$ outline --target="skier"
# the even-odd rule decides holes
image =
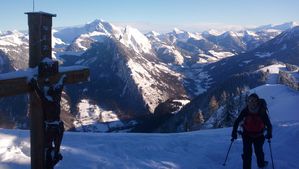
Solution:
[[[243,169],[251,169],[252,149],[252,144],[254,145],[255,155],[256,155],[258,167],[261,168],[267,166],[268,162],[264,158],[263,146],[265,138],[270,140],[272,137],[272,125],[268,117],[266,103],[264,99],[260,99],[257,94],[254,93],[249,96],[247,103],[247,105],[241,112],[234,124],[232,134],[232,140],[237,139],[237,130],[239,126],[240,122],[242,122],[242,126],[243,130],[242,132],[243,148],[243,152],[242,156],[243,162]],[[264,134],[265,128],[267,132],[265,137]]]
[[[64,84],[65,75],[63,75],[59,81],[55,84],[50,84],[50,80],[46,78],[44,81],[44,84],[41,89],[35,78],[32,78],[29,84],[35,91],[41,100],[42,108],[44,114],[45,146],[45,160],[46,169],[51,169],[63,158],[60,152],[60,146],[62,141],[64,129],[64,125],[60,118],[60,106],[61,96]]]

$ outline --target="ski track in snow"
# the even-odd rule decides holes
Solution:
[[[68,169],[72,168],[81,169],[117,169],[121,168],[128,169],[166,169],[170,168],[195,169],[241,169],[242,163],[241,157],[242,145],[241,139],[236,140],[233,145],[226,166],[222,166],[230,140],[231,127],[223,129],[217,129],[205,130],[194,132],[174,134],[138,134],[118,133],[114,134],[80,133],[76,133],[66,132],[62,145],[62,152],[64,159],[57,165],[56,169]],[[272,141],[274,159],[276,168],[281,169],[298,169],[299,167],[297,156],[299,152],[299,122],[280,122],[274,124],[274,137]],[[13,130],[8,130],[0,129],[0,169],[23,169],[30,168],[29,147],[29,131]],[[268,143],[265,142],[264,149],[266,158],[270,163],[271,168],[271,162]],[[253,156],[253,169],[257,169],[255,158]]]

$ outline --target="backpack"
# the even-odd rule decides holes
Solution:
[[[251,113],[248,112],[244,119],[243,126],[244,131],[246,134],[246,132],[253,135],[257,135],[263,133],[265,126],[264,122],[262,118],[263,115],[260,114],[264,113],[268,113],[267,103],[266,103],[265,99],[259,99],[260,108],[258,113],[255,114]]]
[[[245,116],[244,120],[243,127],[245,133],[254,134],[258,134],[263,133],[264,128],[265,130],[265,125],[259,113],[255,114],[249,113]]]

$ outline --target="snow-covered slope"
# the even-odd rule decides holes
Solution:
[[[26,68],[28,64],[28,52],[29,48],[28,47],[29,39],[27,35],[22,33],[15,30],[13,31],[8,31],[2,34],[0,34],[0,51],[3,51],[4,53],[7,57],[10,63],[6,63],[6,64],[10,64],[15,70],[22,69]]]
[[[81,169],[117,169],[121,168],[126,169],[219,169],[223,168],[232,169],[242,169],[242,161],[241,157],[242,151],[242,143],[241,138],[234,142],[226,166],[222,166],[230,141],[231,128],[214,129],[195,132],[176,134],[103,134],[81,133],[72,133],[66,132],[62,144],[62,153],[65,158],[54,168],[61,169],[68,169],[72,168]],[[298,169],[299,137],[299,121],[295,122],[278,122],[274,124],[273,132],[272,147],[275,167],[282,169]],[[30,169],[29,131],[6,130],[0,129],[0,169]],[[266,141],[264,147],[266,161],[269,161],[269,168],[272,168],[268,143]],[[257,168],[254,156],[252,162],[253,168]]]
[[[152,53],[152,47],[149,40],[148,40],[146,36],[141,33],[140,31],[135,28],[128,26],[127,25],[124,29],[123,34],[119,36],[119,41],[126,46],[133,49],[135,52],[140,53]]]
[[[250,93],[257,93],[260,97],[261,98],[265,99],[267,103],[269,112],[269,116],[273,122],[284,121],[299,121],[299,114],[298,109],[299,107],[297,103],[299,99],[299,92],[287,86],[279,84],[267,84],[255,88],[250,90]],[[219,126],[219,124],[225,117],[225,112],[223,111],[223,107],[220,107],[205,123],[202,128],[211,128],[215,126]],[[235,109],[234,114],[235,118],[239,112]]]
[[[92,88],[87,89],[95,91],[91,95],[97,95],[95,100],[99,99],[103,92],[112,91],[113,95],[113,99],[106,95],[104,99],[109,100],[109,104],[118,105],[122,104],[125,108],[119,110],[125,112],[123,109],[129,110],[132,114],[148,112],[148,111],[153,113],[157,105],[171,97],[179,99],[177,96],[185,95],[181,79],[182,75],[171,69],[165,64],[160,62],[155,54],[149,39],[138,30],[129,26],[123,27],[119,27],[102,20],[97,20],[82,26],[66,28],[55,32],[56,40],[61,40],[66,44],[70,43],[65,49],[57,52],[61,59],[68,65],[76,64],[89,66],[91,68]],[[103,81],[110,83],[103,90],[99,89]],[[144,108],[141,110],[136,108],[137,105]],[[111,84],[116,84],[120,86],[112,86]],[[114,107],[115,110],[120,109],[119,107]],[[96,119],[93,117],[87,117],[91,119]],[[118,76],[113,79],[113,75]],[[106,77],[110,77],[108,81]],[[169,92],[170,90],[177,92]]]
[[[279,81],[279,71],[282,70],[286,70],[286,65],[282,64],[275,64],[268,66],[264,67],[258,71],[268,72],[269,73],[267,81],[268,84],[277,84]]]
[[[73,61],[66,62],[70,64],[82,64],[90,67],[92,80],[86,89],[92,92],[89,96],[93,96],[97,98],[101,98],[105,100],[110,100],[110,102],[116,102],[121,105],[130,110],[131,113],[138,114],[136,113],[143,114],[148,111],[153,113],[155,109],[160,103],[165,101],[170,98],[180,98],[180,96],[185,96],[185,92],[181,82],[181,75],[167,67],[167,65],[160,63],[155,54],[139,53],[133,49],[126,46],[118,40],[114,38],[108,38],[103,42],[94,44],[93,47],[86,51],[84,55],[77,57],[72,57]],[[109,91],[106,95],[102,95],[108,91]],[[104,87],[103,84],[107,84]],[[138,106],[141,109],[137,109]],[[112,97],[114,101],[111,100]]]
[[[258,93],[258,95],[266,100],[268,105],[269,113],[271,120],[275,122],[280,121],[299,121],[298,100],[299,102],[299,92],[292,89],[286,86],[277,84],[279,85],[269,85],[261,86],[251,90],[253,92]]]
[[[184,96],[184,92],[180,91],[179,87],[175,89],[172,84],[167,84],[176,81],[181,81],[181,75],[169,69],[166,65],[162,64],[156,64],[152,61],[144,57],[138,57],[136,58],[132,58],[128,60],[127,65],[130,70],[131,74],[130,75],[133,79],[137,85],[138,89],[142,96],[150,111],[150,112],[154,112],[155,109],[160,103],[169,99],[172,94],[167,92],[169,92],[177,90],[177,94],[181,94],[182,98]],[[130,86],[128,86],[128,81],[123,90],[123,94],[129,91]]]
[[[299,82],[295,77],[299,77],[298,69],[299,68],[293,65],[293,70],[289,70],[288,65],[281,63],[276,63],[259,69],[255,72],[262,72],[266,73],[266,77],[265,84],[249,90],[250,91],[244,91],[241,95],[234,98],[231,104],[234,105],[228,110],[224,108],[229,104],[226,103],[218,108],[218,109],[204,124],[201,128],[211,128],[216,127],[231,126],[233,121],[244,106],[246,94],[257,93],[260,97],[265,99],[268,105],[270,116],[274,116],[272,120],[276,121],[283,120],[299,120],[299,114],[296,103],[299,99],[299,92],[296,90],[298,85],[294,84]],[[293,78],[293,82],[285,82],[281,80],[283,76],[287,76],[288,79]],[[283,112],[283,114],[280,113]]]
[[[22,33],[15,30],[13,31],[9,31],[4,34],[3,33],[0,37],[0,45],[3,46],[12,46],[16,47],[21,45],[25,43],[24,40],[27,40],[28,42],[28,37],[27,37]]]
[[[112,131],[113,127],[121,126],[125,125],[118,119],[118,116],[112,111],[108,111],[101,108],[97,105],[91,101],[87,99],[82,99],[78,105],[78,114],[77,114],[74,122],[75,130],[78,131],[88,132],[92,131],[93,132],[105,132]]]

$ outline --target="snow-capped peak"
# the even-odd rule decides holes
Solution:
[[[8,31],[4,33],[3,32],[0,36],[0,46],[16,46],[24,44],[28,39],[28,36],[26,36],[22,33],[16,30],[12,31]]]
[[[269,29],[272,29],[273,28],[272,24],[269,24],[265,25],[259,26],[251,30],[257,31],[261,31]]]
[[[183,30],[177,29],[179,28],[174,28],[174,30],[169,34],[175,36],[178,40],[182,41],[186,41],[190,38],[197,39],[197,40],[202,39],[202,36],[198,33],[191,33]]]
[[[274,30],[284,31],[292,28],[299,25],[298,23],[294,22],[286,22],[286,23],[275,25],[270,24],[266,25],[264,25],[257,27],[251,30],[255,31],[259,31]]]
[[[86,25],[95,26],[99,25],[104,22],[107,22],[105,20],[101,19],[96,19],[90,22],[87,22]]]
[[[130,26],[126,26],[123,31],[122,35],[120,35],[119,40],[121,43],[130,48],[131,48],[138,53],[150,53],[152,48],[151,44],[147,37],[144,35],[138,30],[137,29]]]
[[[275,25],[274,24],[273,29],[281,30],[282,31],[290,29],[296,26],[297,26],[299,25],[295,22],[288,22],[286,23],[281,24],[277,25]]]
[[[101,32],[108,34],[110,34],[114,31],[116,27],[113,25],[100,19],[98,19],[94,20],[95,21],[89,23],[84,26],[87,31],[88,32],[92,32],[96,31]]]
[[[186,32],[177,28],[174,28],[173,31],[174,34],[180,34]]]
[[[201,34],[205,35],[209,35],[218,36],[224,33],[223,31],[219,31],[214,29],[209,29],[211,30],[205,31]]]
[[[237,37],[237,33],[236,33],[232,31],[229,31],[225,32],[219,36],[223,37],[221,38],[225,38],[229,36],[230,37]]]
[[[247,30],[245,32],[244,30],[244,35],[256,37],[258,36],[255,32]]]
[[[108,36],[113,35],[118,38],[120,33],[121,35],[121,28],[115,26],[111,24],[100,19],[97,19],[93,21],[82,26],[76,27],[70,27],[66,28],[54,33],[55,36],[59,38],[63,41],[67,43],[70,43],[76,39],[74,38],[76,38],[84,34],[89,34],[95,32],[99,32]]]
[[[151,31],[145,34],[147,35],[145,36],[150,37],[156,37],[160,35],[161,34],[155,31]]]
[[[57,30],[53,29],[52,32],[52,48],[55,48],[56,45],[65,45],[65,43],[60,39],[54,36],[53,36],[55,32],[56,34]]]
[[[13,30],[11,31],[7,31],[3,33],[2,32],[2,36],[10,35],[19,36],[17,37],[22,36],[23,36],[25,35],[17,30]]]
[[[88,23],[83,26],[79,27],[67,28],[58,32],[54,33],[56,37],[60,38],[63,42],[74,43],[82,50],[87,50],[89,45],[85,45],[89,43],[85,43],[86,40],[99,41],[103,40],[106,37],[113,37],[118,40],[127,47],[131,48],[138,53],[150,53],[152,47],[149,41],[146,36],[136,29],[127,25],[125,28],[115,26],[112,24],[100,19],[97,19],[92,22]]]

